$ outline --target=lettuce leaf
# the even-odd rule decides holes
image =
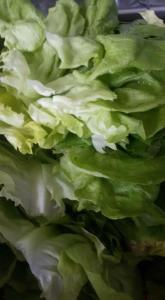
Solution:
[[[100,300],[107,300],[110,296],[115,299],[128,300],[134,299],[129,294],[118,287],[116,289],[112,287],[110,283],[105,280],[103,273],[104,259],[106,262],[107,256],[98,258],[96,246],[93,242],[93,240],[85,235],[76,233],[60,233],[59,229],[54,226],[42,226],[38,228],[29,221],[24,219],[22,215],[9,203],[2,201],[0,202],[1,212],[1,216],[0,229],[6,239],[14,244],[16,248],[22,252],[30,266],[32,272],[38,280],[47,299],[52,299],[56,294],[56,299],[67,299],[68,295],[70,295],[70,299],[76,299],[82,287],[89,279]],[[10,216],[15,220],[15,225],[14,227],[10,225],[11,221]],[[74,278],[72,285],[69,284],[71,273]],[[21,230],[19,230],[20,224],[21,226]]]
[[[87,68],[89,61],[93,58],[98,58],[102,53],[102,48],[100,44],[93,40],[85,37],[78,37],[80,36],[72,37],[62,37],[56,34],[53,34],[48,32],[46,35],[47,40],[50,45],[54,48],[61,62],[59,68],[64,69],[73,69],[82,66],[86,66]]]
[[[160,276],[152,278],[146,276],[146,262],[154,262],[165,256],[164,230],[165,222],[164,188],[165,176],[164,166],[165,162],[165,25],[152,11],[142,12],[143,20],[138,20],[130,24],[119,25],[116,4],[114,0],[84,0],[79,6],[74,0],[59,0],[56,5],[50,8],[47,17],[37,11],[29,0],[0,0],[0,260],[1,264],[0,293],[5,300],[17,299],[38,300],[40,296],[48,300],[141,300],[145,289],[154,296],[159,286],[162,291]],[[155,273],[163,274],[159,267]]]
[[[101,1],[97,0],[91,0],[93,1],[86,0],[85,3],[85,13],[87,24],[85,34],[88,35],[92,36],[96,36],[99,34],[110,34],[116,28],[118,24],[117,11],[117,7],[115,1],[111,0],[110,1],[106,0]]]
[[[58,207],[52,200],[51,196],[47,188],[46,183],[44,179],[42,168],[42,164],[38,162],[33,159],[29,159],[18,155],[18,154],[11,151],[1,145],[0,148],[1,157],[0,162],[0,183],[2,186],[0,193],[0,196],[5,198],[14,202],[16,206],[20,205],[25,211],[28,216],[33,217],[42,216],[45,218],[52,220],[63,216],[64,212],[62,207]]]
[[[147,158],[149,159],[134,158],[125,153],[118,151],[107,153],[104,155],[97,153],[91,149],[77,149],[69,153],[70,161],[83,171],[88,174],[104,178],[109,178],[113,180],[120,181],[128,183],[132,183],[146,185],[154,184],[163,182],[165,179],[165,172],[163,167],[165,159],[164,155],[157,157],[153,159]]]
[[[0,14],[0,36],[5,39],[4,43],[7,48],[11,49],[15,48],[22,51],[35,51],[42,43],[44,39],[44,27],[42,23],[42,19],[40,15],[29,1],[24,0],[23,3],[19,0],[17,0],[14,2],[11,0],[6,1],[1,1],[0,8],[1,13]]]
[[[85,25],[85,20],[80,11],[80,9],[79,5],[72,0],[66,1],[68,0],[61,0],[63,1],[58,1],[55,7],[50,8],[49,11],[48,16],[47,16],[45,21],[46,27],[48,32],[60,35],[61,36],[73,36],[82,35],[84,31]]]

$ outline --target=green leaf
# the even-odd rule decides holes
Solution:
[[[116,102],[112,104],[113,108],[120,111],[128,113],[135,112],[143,112],[157,107],[164,104],[164,81],[157,78],[159,73],[161,75],[164,71],[162,73],[157,72],[149,74],[145,73],[141,75],[136,77],[136,72],[135,74],[135,78],[132,78],[132,73],[126,72],[116,76],[115,80],[121,82],[121,87],[117,87],[114,92],[117,94],[117,98]],[[124,83],[124,77],[127,77],[129,81]]]
[[[40,24],[34,20],[19,20],[12,24],[1,27],[0,25],[0,33],[1,37],[5,39],[5,46],[10,49],[11,49],[15,48],[22,51],[26,51],[30,52],[34,51],[40,47],[44,40],[45,36],[44,30]]]
[[[85,15],[87,22],[85,34],[88,35],[96,37],[99,34],[110,34],[116,28],[118,24],[117,9],[116,4],[114,0],[105,0],[101,1],[97,0],[91,0],[93,1],[86,0],[85,3]]]
[[[125,184],[125,182],[107,179],[103,178],[99,178],[99,174],[87,174],[89,173],[73,164],[69,157],[65,155],[61,160],[59,165],[55,164],[53,168],[44,167],[44,173],[46,178],[48,179],[49,189],[54,196],[54,198],[59,204],[65,198],[72,200],[77,201],[76,208],[78,211],[85,210],[90,210],[101,213],[108,218],[113,219],[118,219],[128,217],[133,217],[141,215],[145,212],[154,214],[154,208],[156,217],[156,207],[153,203],[158,195],[159,190],[159,186],[155,185],[147,186],[130,183]],[[164,217],[162,210],[158,215],[160,220],[162,221]],[[132,195],[134,195],[134,201],[132,201]]]
[[[40,17],[39,12],[36,11],[34,6],[32,5],[30,1],[26,0],[21,1],[19,0],[14,1],[14,2],[11,0],[4,1],[6,0],[2,0],[0,4],[0,17],[1,19],[9,22],[13,22],[17,20],[26,19],[24,20],[29,19],[40,20]]]
[[[46,28],[48,32],[57,34],[61,36],[75,36],[80,35],[83,33],[84,29],[85,21],[83,17],[80,12],[80,7],[72,0],[62,0],[58,1],[55,7],[49,9],[49,11],[48,15],[45,20]]]
[[[127,68],[136,68],[144,71],[161,70],[165,68],[164,56],[165,40],[160,40],[144,39],[132,36],[125,36],[121,34],[119,35],[110,35],[106,36],[102,35],[98,36],[97,39],[103,46],[105,50],[105,55],[103,59],[98,63],[96,65],[91,72],[89,77],[91,80],[100,76],[104,74],[110,73],[112,74],[117,72],[121,72],[123,70]],[[159,53],[159,55],[155,56],[155,53]]]
[[[8,0],[6,1],[2,0],[0,4],[0,34],[2,38],[5,38],[5,45],[9,48],[16,48],[23,51],[33,51],[37,49],[42,43],[44,39],[44,28],[42,23],[42,19],[39,13],[35,9],[33,5],[27,0],[22,0],[24,1],[17,0],[13,2],[12,0]]]
[[[10,200],[14,201],[15,205],[20,205],[24,209],[28,216],[33,217],[38,216],[42,216],[49,219],[55,220],[57,216],[63,216],[63,209],[58,207],[55,203],[51,201],[52,199],[47,189],[46,183],[45,183],[42,170],[42,164],[38,162],[33,159],[30,159],[8,150],[1,146],[0,147],[1,158],[0,161],[0,182],[3,186],[0,192],[0,196]]]
[[[57,94],[64,94],[70,98],[74,101],[77,101],[77,106],[81,104],[85,106],[85,102],[92,102],[96,100],[108,100],[113,101],[116,97],[115,93],[114,93],[104,84],[100,81],[98,80],[94,80],[90,82],[85,81],[81,81],[81,79],[77,76],[76,72],[74,72],[59,78],[56,80],[49,83],[48,86],[56,91]]]
[[[34,52],[24,54],[28,63],[28,65],[30,69],[31,75],[30,74],[31,79],[36,80],[36,79],[42,82],[42,83],[46,83],[56,79],[57,78],[63,75],[63,70],[60,70],[59,67],[60,61],[54,48],[46,41],[45,40],[41,47]]]
[[[165,162],[165,157],[163,156],[157,157],[153,159],[148,158],[148,159],[133,158],[128,155],[118,151],[113,152],[102,155],[90,149],[77,149],[69,154],[71,162],[81,169],[85,173],[104,178],[109,178],[113,180],[131,183],[141,184],[144,185],[160,183],[165,180],[165,172],[163,166]]]
[[[152,110],[145,112],[143,112],[135,114],[136,118],[140,119],[143,123],[144,128],[145,132],[145,135],[149,138],[153,136],[162,129],[164,129],[165,127],[165,122],[164,117],[165,111],[165,107],[164,105],[157,108],[156,108]]]
[[[48,96],[55,94],[55,91],[48,87],[43,84],[39,81],[31,78],[31,72],[24,55],[19,51],[15,49],[13,49],[5,52],[1,55],[0,59],[2,66],[3,71],[0,75],[0,80],[1,84],[5,87],[9,89],[10,87],[12,95],[14,93],[16,97],[22,100],[27,104],[41,95],[50,97]]]
[[[60,35],[54,34],[47,32],[46,37],[49,44],[56,50],[57,54],[60,59],[61,62],[59,68],[64,69],[71,69],[76,68],[81,66],[85,66],[87,67],[90,60],[91,59],[100,57],[102,54],[102,49],[101,45],[94,40],[84,37],[77,36],[75,37],[61,37]]]

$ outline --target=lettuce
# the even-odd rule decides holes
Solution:
[[[62,0],[57,2],[56,7],[53,7],[49,9],[49,11],[48,16],[47,16],[45,21],[46,27],[48,32],[62,36],[78,36],[83,34],[85,26],[85,19],[81,13],[80,8],[75,2],[71,0],[71,1]]]
[[[124,292],[114,288],[103,278],[103,270],[104,260],[108,259],[107,255],[104,258],[103,250],[98,258],[97,247],[102,245],[98,242],[94,244],[94,240],[90,234],[89,235],[85,232],[81,234],[75,233],[60,233],[59,229],[53,226],[43,226],[38,228],[29,221],[24,219],[18,211],[8,203],[1,200],[0,204],[1,208],[1,217],[0,228],[3,234],[8,241],[14,244],[17,249],[23,253],[25,258],[29,264],[32,272],[39,281],[45,296],[47,300],[56,297],[56,299],[67,299],[68,295],[69,295],[71,299],[77,299],[80,290],[89,279],[99,298],[105,300],[112,296],[115,299],[128,300],[133,298]],[[15,226],[10,226],[10,216],[15,220]],[[72,285],[70,285],[70,276],[72,276]],[[21,230],[18,229],[21,225]]]
[[[142,19],[129,24],[119,24],[116,3],[112,0],[85,0],[80,5],[72,0],[58,0],[45,16],[36,9],[29,0],[0,0],[0,265],[0,298],[7,300],[37,300],[41,297],[48,300],[142,300],[145,289],[153,299],[164,299],[163,280],[165,267],[165,207],[164,203],[165,159],[165,26],[152,10],[141,13]]]

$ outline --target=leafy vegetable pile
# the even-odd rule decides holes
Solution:
[[[25,0],[0,0],[0,34],[1,38],[0,71],[0,237],[0,285],[1,299],[10,300],[36,300],[42,297],[49,300],[142,300],[147,292],[151,300],[165,300],[165,201],[165,75],[165,24],[151,11],[142,14],[144,18],[131,24],[119,24],[115,2],[108,0],[85,0],[81,6],[72,0],[59,0],[46,17],[36,10],[32,4]]]

